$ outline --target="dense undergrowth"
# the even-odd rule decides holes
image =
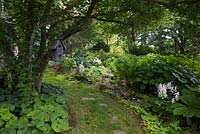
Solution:
[[[3,134],[52,134],[57,133],[64,132],[70,129],[68,122],[68,115],[65,109],[66,98],[62,95],[58,95],[54,92],[50,91],[48,91],[49,89],[46,85],[43,89],[47,92],[40,95],[38,95],[35,90],[30,93],[30,91],[23,90],[15,92],[16,93],[9,92],[9,90],[3,89],[0,90],[0,133]]]
[[[200,128],[199,119],[200,111],[199,102],[200,90],[199,86],[200,82],[200,67],[198,61],[184,56],[173,56],[175,55],[164,56],[157,54],[149,54],[145,56],[140,56],[128,55],[120,57],[111,54],[100,52],[94,53],[89,52],[77,55],[72,58],[68,58],[62,63],[60,68],[56,70],[59,74],[61,72],[67,74],[68,79],[77,79],[86,82],[91,82],[100,84],[102,88],[107,88],[112,89],[112,93],[117,96],[122,96],[127,101],[122,101],[127,105],[128,105],[139,113],[143,119],[148,129],[154,134],[167,133],[165,134],[176,133],[182,133],[183,130],[187,133],[196,133]],[[56,63],[51,63],[52,67]],[[169,88],[169,83],[171,88]]]

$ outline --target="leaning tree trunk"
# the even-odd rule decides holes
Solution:
[[[36,76],[35,85],[36,90],[37,88],[38,93],[41,93],[42,91],[42,79],[46,68],[48,64],[48,62],[51,56],[52,57],[53,55],[53,51],[50,51],[48,52],[35,61],[36,63],[37,61],[36,69],[33,69],[38,72],[35,72]]]

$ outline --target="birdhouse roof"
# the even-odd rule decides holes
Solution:
[[[53,48],[54,49],[55,49],[60,45],[62,45],[65,51],[66,48],[64,40],[58,39],[60,40],[56,40],[54,44],[55,44]]]

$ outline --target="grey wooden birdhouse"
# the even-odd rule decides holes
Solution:
[[[64,40],[58,39],[60,40],[55,41],[55,45],[53,49],[54,51],[54,60],[57,61],[63,61],[64,59],[64,51],[66,48],[65,49],[65,44]]]

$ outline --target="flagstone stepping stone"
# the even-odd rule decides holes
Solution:
[[[94,93],[88,93],[88,95],[94,95]]]
[[[115,86],[113,85],[107,85],[107,88],[110,89],[115,89]]]
[[[113,121],[117,121],[118,119],[118,117],[117,116],[113,116],[112,119]]]
[[[126,132],[119,130],[114,130],[114,134],[128,134]]]
[[[107,107],[107,104],[102,103],[98,105],[101,105],[99,106]]]
[[[95,85],[88,85],[89,88],[95,89],[99,89],[99,87]]]
[[[85,101],[93,101],[97,99],[95,98],[83,97],[82,100]]]

